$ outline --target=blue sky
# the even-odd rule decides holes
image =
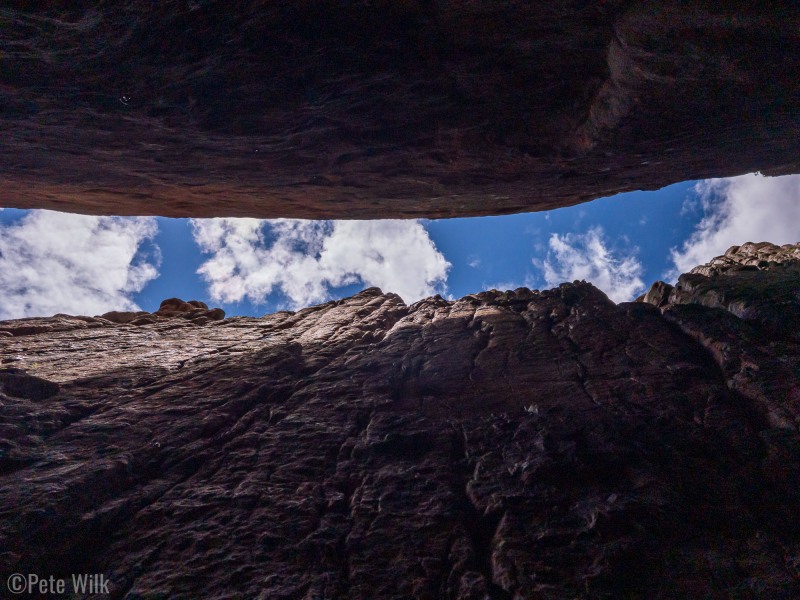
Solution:
[[[328,221],[91,217],[42,211],[0,210],[0,319],[61,313],[94,315],[111,310],[155,310],[164,298],[197,299],[224,309],[228,315],[259,315],[287,308],[292,309],[350,295],[371,284],[400,294],[409,303],[436,292],[451,299],[488,288],[511,289],[521,286],[544,289],[572,279],[589,279],[616,301],[631,300],[657,279],[674,279],[676,275],[725,251],[729,246],[747,241],[797,242],[800,238],[800,175],[775,178],[750,175],[735,178],[684,182],[651,192],[632,192],[554,211],[495,217],[408,221]]]

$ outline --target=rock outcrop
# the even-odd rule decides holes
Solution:
[[[397,296],[370,288],[350,298],[298,311],[212,321],[200,328],[179,317],[138,325],[51,318],[24,321],[37,332],[0,339],[0,571],[69,577],[69,573],[103,573],[115,598],[571,598],[797,598],[800,594],[800,350],[796,328],[776,329],[773,315],[782,314],[793,324],[800,308],[797,246],[743,245],[697,270],[662,301],[615,304],[591,285],[576,281],[548,291],[488,291],[451,302],[435,296],[407,307]]]
[[[154,4],[149,0],[103,1],[86,2],[15,2],[0,10],[0,206],[50,209],[99,214],[332,218],[441,217],[496,214],[556,208],[632,189],[653,189],[676,181],[761,171],[767,174],[800,173],[797,150],[800,105],[800,6],[795,0],[726,3],[638,0],[510,2],[417,1],[307,2],[191,0]]]
[[[99,318],[108,320],[117,323],[130,323],[134,325],[142,325],[153,324],[159,320],[179,317],[190,321],[198,325],[202,325],[210,321],[216,321],[224,319],[226,313],[220,308],[209,309],[205,303],[194,300],[186,302],[177,298],[171,298],[162,301],[158,310],[153,313],[142,311],[129,312],[113,311],[104,314]]]
[[[780,247],[767,242],[733,246],[723,255],[680,276],[675,287],[663,282],[656,282],[644,296],[643,300],[658,306],[692,304],[724,309],[748,323],[755,323],[774,340],[787,339],[800,343],[800,293],[797,286],[800,279],[800,246],[788,244]]]
[[[220,308],[209,309],[205,303],[194,300],[186,302],[177,298],[172,298],[163,301],[157,311],[153,313],[145,311],[111,311],[98,316],[75,316],[59,314],[49,318],[26,318],[8,321],[0,321],[0,337],[13,337],[72,330],[106,328],[112,324],[149,325],[178,318],[195,325],[204,325],[212,321],[218,321],[225,318],[225,312]],[[168,328],[181,327],[181,323],[169,323]]]

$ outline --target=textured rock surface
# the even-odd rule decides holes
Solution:
[[[766,242],[733,246],[723,255],[680,276],[675,288],[663,282],[656,282],[645,295],[644,300],[658,306],[688,304],[698,304],[709,307],[725,309],[748,323],[757,323],[774,340],[785,339],[800,342],[800,293],[797,288],[800,277],[800,244],[779,246]]]
[[[408,307],[396,296],[372,288],[344,301],[258,318],[231,318],[197,327],[183,318],[163,319],[139,326],[61,317],[27,320],[30,333],[0,340],[0,571],[62,576],[75,572],[104,572],[116,598],[645,598],[796,598],[800,593],[800,352],[795,329],[776,336],[768,310],[775,277],[797,267],[796,247],[746,245],[705,267],[704,294],[745,286],[759,309],[713,306],[688,296],[659,308],[644,302],[615,305],[591,285],[578,282],[547,291],[483,292],[451,303],[435,296]],[[796,316],[800,281],[794,277],[794,300],[775,309]],[[755,257],[768,263],[754,271],[738,268]]]
[[[633,189],[659,187],[675,181],[756,171],[774,174],[800,171],[797,152],[800,106],[800,7],[795,0],[725,3],[639,0],[498,2],[436,1],[301,2],[192,0],[165,2],[96,0],[92,2],[13,2],[0,9],[0,207],[40,207],[98,214],[159,214],[169,216],[287,216],[316,218],[445,217],[549,209]]]
[[[226,313],[220,308],[209,309],[205,303],[193,300],[188,303],[174,297],[163,301],[157,311],[153,313],[142,311],[112,311],[95,317],[58,314],[51,318],[29,318],[7,321],[0,321],[0,337],[14,337],[60,331],[69,331],[77,329],[96,329],[115,324],[148,325],[176,318],[184,319],[195,325],[203,325],[211,321],[218,321],[224,319]],[[166,327],[182,326],[172,323]]]

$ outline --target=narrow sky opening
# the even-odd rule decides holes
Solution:
[[[681,273],[745,241],[797,242],[800,238],[800,175],[771,178],[753,174],[734,178],[683,182],[653,192],[631,192],[553,211],[505,216],[438,220],[329,221],[232,219],[191,219],[94,217],[35,210],[0,209],[0,319],[51,315],[57,312],[93,315],[112,310],[156,310],[162,299],[175,296],[221,306],[229,316],[263,314],[343,298],[371,285],[399,294],[409,303],[434,294],[456,298],[485,289],[546,288],[577,279],[589,280],[617,302],[632,300],[657,279],[674,280]]]

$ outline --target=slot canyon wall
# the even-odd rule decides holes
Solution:
[[[800,296],[800,245],[746,244],[681,277],[675,288],[657,283],[641,301],[616,305],[592,285],[575,281],[547,291],[488,291],[450,302],[435,296],[407,307],[398,296],[372,288],[349,298],[289,313],[225,319],[201,306],[170,301],[155,315],[60,316],[0,322],[0,573],[104,573],[116,598],[587,598],[796,598],[800,593]]]
[[[796,2],[566,1],[514,2],[430,1],[306,2],[178,0],[154,4],[146,0],[61,2],[13,2],[0,9],[0,206],[117,215],[296,217],[319,218],[455,217],[551,209],[635,189],[653,189],[678,181],[746,173],[784,174],[800,172],[797,149],[800,107],[800,6]]]

